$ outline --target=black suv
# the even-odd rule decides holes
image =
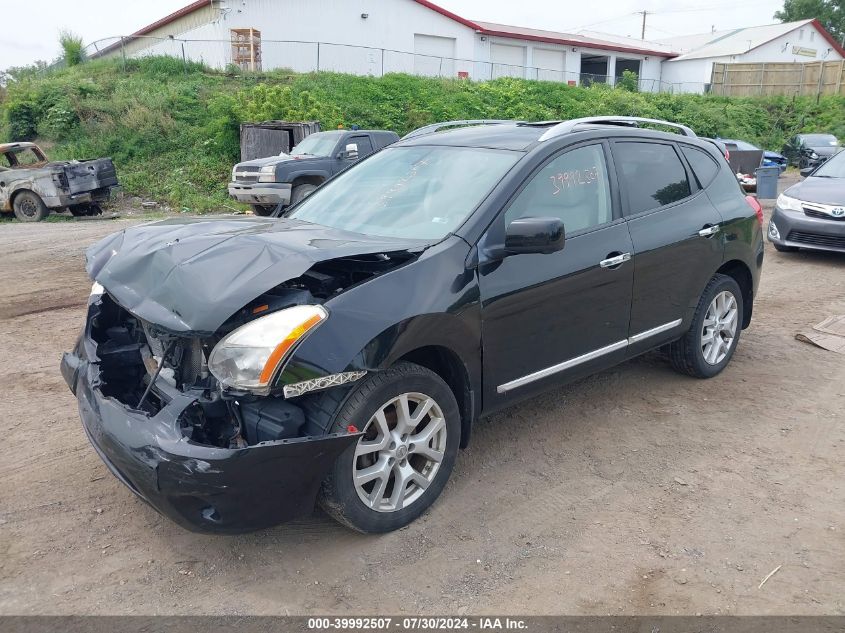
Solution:
[[[745,199],[720,150],[681,125],[618,117],[545,123],[445,124],[422,128],[331,180],[279,217],[181,218],[132,227],[102,240],[87,252],[87,271],[94,280],[85,328],[73,352],[63,356],[62,373],[78,400],[82,422],[96,450],[117,477],[161,512],[191,530],[233,532],[261,528],[311,511],[316,499],[333,517],[362,532],[390,531],[411,522],[439,496],[477,418],[542,391],[661,347],[677,370],[700,379],[715,376],[731,361],[742,329],[749,325],[763,259],[762,214],[757,201]],[[650,130],[644,124],[670,125],[682,134]]]

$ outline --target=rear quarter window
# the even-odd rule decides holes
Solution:
[[[719,165],[708,153],[700,149],[689,146],[681,146],[682,151],[690,165],[695,176],[701,188],[705,188],[712,182],[719,170]]]

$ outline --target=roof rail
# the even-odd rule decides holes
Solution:
[[[542,142],[572,132],[578,126],[584,124],[592,124],[625,125],[637,128],[639,123],[647,123],[671,127],[676,129],[685,136],[695,137],[697,136],[691,128],[680,124],[662,120],[648,118],[627,116],[595,116],[568,120],[558,124],[546,131],[538,140]]]
[[[413,138],[437,132],[444,128],[481,125],[491,125],[513,123],[518,123],[521,121],[511,120],[456,120],[452,121],[440,122],[424,126],[416,129],[405,135],[402,140]]]

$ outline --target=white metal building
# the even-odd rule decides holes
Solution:
[[[233,63],[247,69],[291,68],[296,71],[327,70],[379,76],[392,71],[426,75],[480,79],[513,76],[578,84],[585,81],[614,82],[626,68],[638,73],[642,90],[658,90],[661,61],[674,56],[668,46],[621,38],[569,34],[467,20],[425,0],[199,0],[125,38],[92,51],[94,56],[165,54],[200,60],[219,69]]]
[[[837,61],[845,58],[845,51],[817,20],[810,19],[800,21],[714,32],[660,40],[661,43],[681,54],[662,63],[661,77],[664,82],[675,84],[681,92],[704,92],[704,86],[710,82],[714,62],[732,63],[751,62],[792,62]]]

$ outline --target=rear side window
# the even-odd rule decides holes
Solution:
[[[698,181],[699,185],[703,188],[709,185],[718,172],[719,167],[712,157],[705,152],[699,149],[687,146],[682,146],[682,150],[692,169]]]
[[[679,157],[672,146],[667,144],[644,142],[619,142],[614,145],[613,151],[622,189],[626,192],[628,200],[628,214],[632,215],[673,203],[688,197],[692,193],[686,171]]]

